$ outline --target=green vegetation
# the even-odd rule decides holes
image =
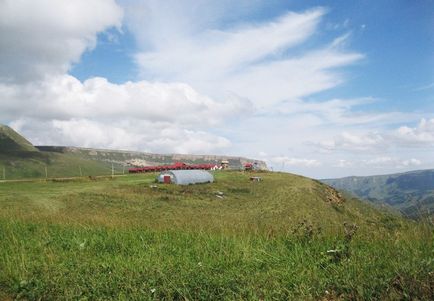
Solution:
[[[15,155],[9,154],[0,154],[0,180],[3,180],[2,170],[5,169],[5,176],[7,180],[22,179],[45,178],[47,174],[49,178],[86,176],[107,175],[111,175],[111,163],[98,161],[87,160],[71,154],[66,154],[46,152],[31,153]],[[114,164],[116,174],[121,174],[124,168],[118,164]]]
[[[0,124],[0,153],[6,153],[36,152],[38,151],[32,144],[23,137],[14,131],[14,130],[7,126]]]
[[[404,215],[411,218],[430,218],[434,217],[434,170],[422,170],[403,173],[387,175],[360,177],[349,177],[338,179],[321,180],[334,188],[346,191],[358,197],[369,201],[375,204],[384,204],[389,205],[398,210]]]
[[[84,175],[88,176],[103,175],[111,174],[111,162],[100,160],[91,160],[74,153],[69,153],[65,154],[57,152],[40,151],[22,136],[8,126],[0,125],[0,180],[4,180],[4,177],[9,180],[14,179],[20,179],[54,177],[71,177]],[[118,173],[122,172],[123,168],[122,164],[118,163],[113,163]]]
[[[153,174],[120,176],[115,178],[60,180],[42,182],[0,183],[0,298],[56,300],[60,299],[187,300],[228,300],[241,299],[264,300],[411,299],[432,300],[434,296],[434,261],[433,228],[386,213],[353,199],[344,200],[335,191],[316,181],[294,175],[275,173],[261,173],[262,182],[249,182],[249,174],[234,172],[218,172],[214,184],[183,186],[155,184]]]

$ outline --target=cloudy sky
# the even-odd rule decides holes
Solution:
[[[36,145],[62,145],[172,153],[241,155],[265,160],[275,170],[283,170],[318,178],[389,173],[434,167],[434,0],[362,1],[269,1],[188,0],[184,1],[82,0],[0,0],[0,122],[9,125],[23,134]]]

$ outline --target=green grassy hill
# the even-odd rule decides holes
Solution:
[[[86,178],[64,181],[55,180],[46,182],[0,183],[0,297],[33,300],[111,299],[132,300],[363,300],[432,299],[434,290],[433,265],[433,230],[431,226],[416,223],[377,209],[354,199],[345,199],[333,189],[317,181],[290,174],[265,172],[254,174],[263,177],[263,182],[249,182],[251,174],[239,172],[216,172],[216,183],[186,186],[154,184],[154,174],[134,175],[94,180]]]
[[[69,153],[65,154],[51,151],[40,151],[27,140],[8,126],[0,125],[0,180],[3,180],[3,175],[7,179],[46,178],[46,176],[51,177],[71,177],[83,175],[104,175],[111,174],[111,162],[91,160]],[[117,173],[121,173],[123,168],[121,165],[115,163]]]
[[[0,125],[0,153],[17,153],[38,152],[38,150],[28,141],[22,136],[9,127],[5,125]]]
[[[397,209],[406,216],[413,218],[417,218],[425,216],[434,216],[434,170],[422,170],[403,173],[387,175],[360,177],[349,177],[338,179],[321,180],[325,183],[329,184],[337,189],[347,191],[358,197],[369,201],[376,204],[387,204]]]

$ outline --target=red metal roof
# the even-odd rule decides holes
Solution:
[[[170,165],[148,166],[136,168],[131,168],[129,169],[129,173],[136,173],[151,172],[169,170],[181,170],[196,169],[209,170],[216,166],[215,164],[186,164],[182,162],[174,162],[176,163]]]

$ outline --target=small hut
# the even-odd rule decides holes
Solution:
[[[165,171],[161,173],[158,177],[158,182],[167,184],[171,183],[181,185],[185,185],[201,183],[211,183],[215,180],[212,174],[204,170],[168,170],[170,171]]]
[[[227,160],[222,160],[221,163],[221,169],[228,169],[229,167],[229,161]]]

